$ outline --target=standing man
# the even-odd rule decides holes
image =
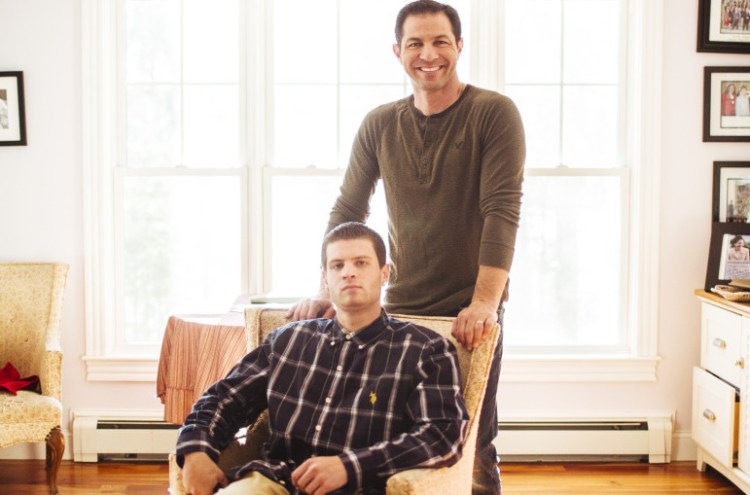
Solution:
[[[331,212],[328,229],[347,221],[364,221],[369,213],[369,201],[378,180],[383,180],[389,219],[389,243],[393,269],[386,295],[385,308],[392,313],[457,316],[452,333],[462,345],[472,350],[487,334],[493,323],[501,321],[519,218],[525,149],[524,133],[519,113],[510,98],[460,82],[455,69],[463,47],[459,15],[452,7],[430,0],[420,0],[408,4],[398,13],[393,50],[412,82],[414,95],[379,107],[367,114],[354,141],[350,161],[339,196]],[[497,433],[496,397],[502,350],[502,339],[494,359],[482,412],[474,472],[474,494],[500,494],[500,482],[495,449],[492,442]],[[293,320],[332,315],[333,310],[324,287],[316,298],[300,301],[287,315]]]
[[[177,446],[178,463],[184,466],[183,479],[188,494],[211,495],[217,486],[222,486],[221,495],[271,494],[275,495],[322,494],[384,495],[387,478],[406,469],[449,466],[460,459],[469,418],[463,400],[456,349],[449,341],[430,329],[392,319],[381,307],[380,293],[389,276],[385,245],[380,235],[363,224],[351,222],[338,226],[325,236],[322,249],[322,275],[337,309],[335,319],[315,319],[284,325],[268,336],[260,346],[245,356],[227,377],[211,386],[194,406],[179,434]],[[266,407],[268,411],[270,436],[263,448],[262,458],[236,465],[226,474],[215,464],[221,451],[231,442],[239,428],[252,423]]]

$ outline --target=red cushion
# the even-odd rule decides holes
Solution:
[[[39,391],[39,377],[35,375],[23,378],[20,377],[20,374],[10,362],[7,362],[4,368],[0,369],[0,392],[5,391],[9,392],[15,396],[19,390],[34,390]]]

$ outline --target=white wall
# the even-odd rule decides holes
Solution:
[[[38,0],[30,1],[0,0],[0,71],[22,70],[24,74],[28,147],[0,147],[0,261],[58,261],[70,264],[62,321],[64,423],[70,409],[123,408],[150,409],[161,407],[152,384],[90,383],[85,380],[85,370],[81,358],[84,354],[83,236],[82,231],[81,30],[80,0]],[[66,457],[72,452],[72,443],[68,442]]]
[[[81,358],[84,351],[83,262],[81,179],[81,67],[80,0],[0,0],[0,70],[23,70],[25,79],[28,147],[0,147],[0,260],[55,260],[71,264],[62,323],[64,353],[63,400],[67,410],[100,408],[151,409],[160,407],[153,384],[90,383],[85,380],[85,370]],[[703,286],[710,231],[712,161],[748,159],[749,144],[701,142],[702,104],[702,66],[748,64],[748,55],[696,54],[697,0],[664,0],[663,104],[661,108],[663,125],[659,310],[659,353],[662,358],[656,382],[619,384],[559,384],[555,385],[502,383],[500,406],[505,410],[618,410],[677,410],[676,436],[686,438],[690,429],[691,369],[698,361],[699,331],[699,304],[691,291]]]

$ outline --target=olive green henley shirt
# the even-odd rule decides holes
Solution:
[[[389,245],[393,271],[387,290],[385,308],[392,313],[431,315],[453,315],[470,303],[480,264],[510,270],[519,220],[525,146],[523,127],[518,111],[510,99],[495,92],[467,85],[459,99],[443,112],[426,117],[415,107],[413,96],[378,107],[366,116],[356,136],[340,194],[331,212],[328,229],[347,221],[365,221],[369,214],[369,201],[378,180],[383,180],[388,213]]]

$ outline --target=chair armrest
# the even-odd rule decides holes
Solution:
[[[234,441],[222,451],[217,465],[226,473],[233,467],[261,457],[262,448],[269,436],[268,411],[264,410],[253,424],[247,427],[245,435]],[[170,494],[175,495],[186,495],[182,480],[182,470],[177,463],[176,453],[169,453],[169,474]]]
[[[41,369],[39,376],[43,395],[52,397],[60,400],[61,396],[62,368],[62,359],[63,355],[61,351],[57,350],[46,350],[43,357]]]
[[[465,480],[471,479],[473,466],[469,463],[459,463],[452,466],[432,469],[413,469],[401,472],[389,477],[386,487],[386,495],[415,495],[420,494],[441,495],[470,495],[470,483],[466,484]]]
[[[177,463],[177,457],[175,452],[171,452],[169,455],[169,491],[171,495],[187,495],[182,480],[182,470]]]

